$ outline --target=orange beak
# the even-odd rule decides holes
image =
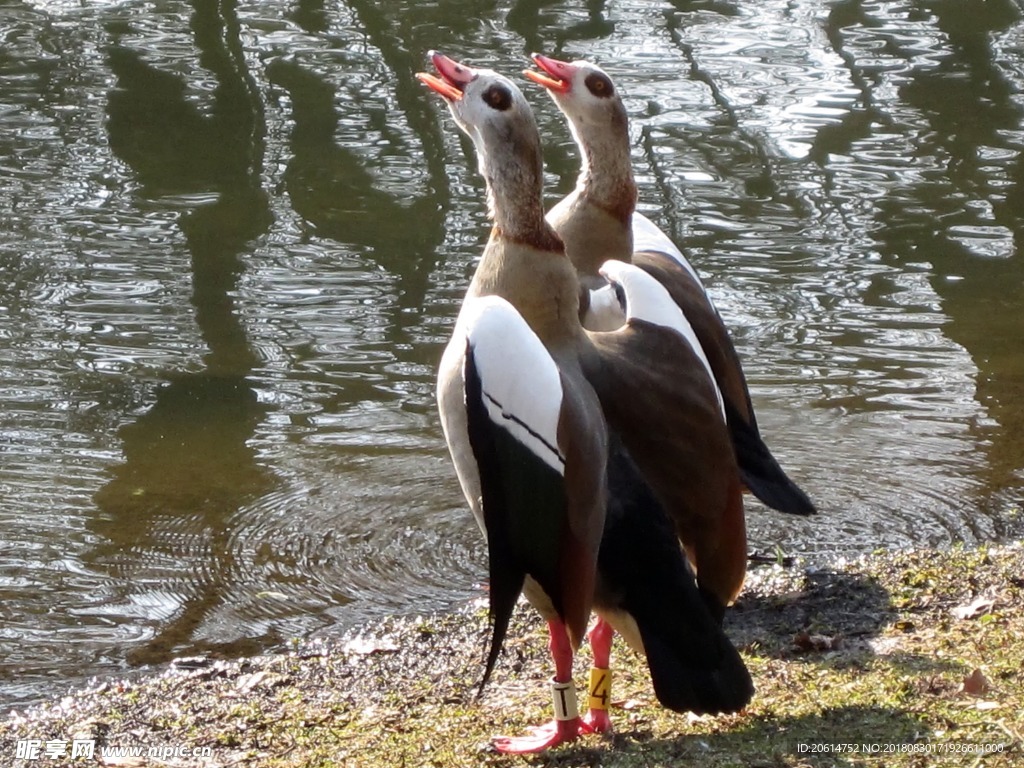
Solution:
[[[560,93],[566,93],[571,89],[573,77],[577,68],[573,65],[535,52],[531,56],[535,64],[544,72],[537,72],[533,70],[524,70],[523,74],[532,81],[550,90]]]
[[[428,54],[438,74],[437,76],[429,73],[417,73],[416,77],[423,83],[449,101],[456,101],[463,98],[463,90],[476,76],[471,67],[463,65],[436,51],[430,51]]]

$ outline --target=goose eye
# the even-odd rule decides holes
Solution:
[[[606,98],[612,96],[614,91],[611,81],[604,75],[595,71],[586,77],[585,84],[592,95],[602,98]]]
[[[492,108],[501,111],[505,111],[511,106],[512,100],[512,95],[507,89],[500,86],[494,85],[489,88],[483,95],[483,100]]]

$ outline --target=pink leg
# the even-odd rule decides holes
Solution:
[[[517,754],[538,752],[576,739],[583,729],[582,721],[578,715],[572,677],[573,651],[564,625],[560,620],[554,619],[548,622],[550,639],[550,651],[555,664],[555,675],[552,684],[556,717],[549,723],[532,729],[533,733],[529,736],[515,737],[498,736],[492,739],[493,745],[499,752]]]
[[[588,686],[589,700],[588,712],[583,719],[583,727],[585,731],[597,733],[609,733],[613,729],[608,711],[611,679],[610,660],[611,648],[615,630],[600,616],[588,634],[594,661]]]
[[[610,655],[612,643],[614,636],[614,630],[608,622],[599,617],[588,634],[588,639],[590,643],[594,660],[594,666],[599,668],[606,669],[610,668]]]

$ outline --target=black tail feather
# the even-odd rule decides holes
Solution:
[[[739,654],[724,636],[711,640],[712,650],[719,657],[713,667],[694,664],[692,658],[680,653],[677,640],[657,631],[644,632],[642,624],[641,631],[654,690],[660,704],[673,711],[700,714],[716,714],[738,712],[749,702],[754,692],[753,682]]]
[[[517,577],[507,571],[503,574],[492,567],[490,571],[489,612],[492,630],[484,673],[480,682],[477,695],[482,693],[493,671],[502,647],[516,602],[523,586],[524,577],[521,573]]]
[[[756,427],[746,422],[726,400],[725,405],[729,431],[736,454],[742,480],[746,486],[758,499],[771,508],[784,513],[805,516],[817,514],[815,506],[806,493],[789,478],[762,439]]]
[[[705,602],[666,513],[643,482],[630,457],[617,445],[613,445],[608,467],[610,502],[599,558],[599,570],[603,587],[597,606],[628,613],[638,625],[655,691],[660,702],[669,709],[702,713],[734,712],[746,705],[753,693],[753,683],[742,659],[721,628],[722,607],[717,606],[714,614]]]
[[[465,385],[468,435],[480,475],[485,525],[488,532],[489,608],[492,631],[484,672],[477,694],[482,692],[492,673],[503,644],[513,610],[525,580],[525,570],[514,553],[508,537],[505,533],[507,513],[504,496],[501,492],[502,481],[496,443],[496,431],[488,417],[483,399],[482,384],[476,366],[472,348],[467,344],[465,367]]]

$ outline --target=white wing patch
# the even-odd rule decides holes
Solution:
[[[482,386],[486,409],[491,420],[506,429],[535,455],[561,474],[565,472],[565,458],[558,446],[557,432],[563,397],[561,379],[558,368],[537,336],[509,302],[494,295],[465,300],[455,331],[468,339]]]
[[[633,252],[648,251],[662,253],[670,257],[688,271],[701,287],[704,287],[696,271],[669,237],[644,215],[635,211],[632,217]]]
[[[625,311],[627,320],[633,318],[676,330],[682,336],[701,362],[714,388],[724,417],[725,412],[723,399],[704,351],[690,323],[668,292],[657,280],[638,267],[616,260],[608,260],[601,266],[600,273],[614,286],[619,286],[625,296]]]

